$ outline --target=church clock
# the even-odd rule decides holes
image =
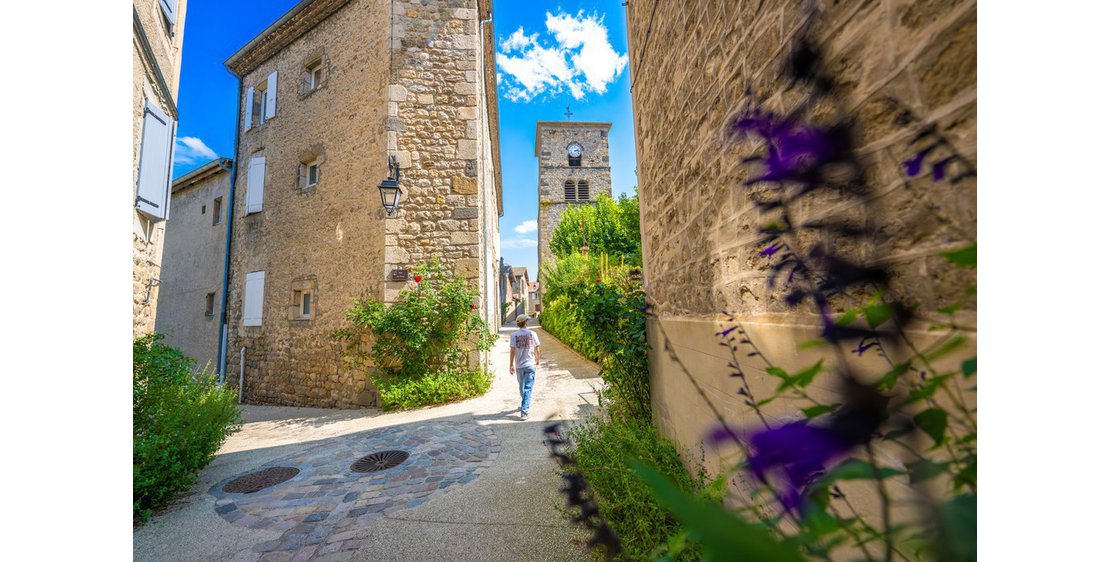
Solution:
[[[567,150],[569,156],[573,158],[579,158],[582,153],[582,148],[579,144],[575,142],[568,145]]]

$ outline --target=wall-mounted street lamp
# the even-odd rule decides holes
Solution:
[[[389,177],[381,182],[378,187],[381,195],[383,205],[387,216],[393,216],[398,206],[400,197],[402,191],[399,185],[400,175],[400,168],[394,156],[389,156]]]

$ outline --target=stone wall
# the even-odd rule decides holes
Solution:
[[[176,182],[171,197],[170,216],[167,221],[159,290],[156,330],[166,335],[165,343],[181,350],[187,355],[197,360],[198,367],[210,366],[216,368],[225,248],[230,173],[218,165],[210,163],[193,181]],[[206,314],[206,299],[209,294],[213,295],[212,315]],[[216,197],[220,199],[219,218],[214,222]],[[230,166],[231,160],[225,160],[225,165]],[[186,180],[191,173],[180,179]]]
[[[364,375],[348,371],[330,334],[346,324],[342,315],[356,297],[366,296],[392,303],[402,288],[414,286],[410,272],[421,263],[441,259],[475,284],[482,296],[473,304],[477,313],[496,324],[497,219],[501,208],[496,140],[496,106],[489,103],[492,61],[483,50],[490,26],[479,24],[480,11],[488,15],[489,3],[477,7],[475,0],[431,3],[381,0],[315,0],[236,54],[227,64],[243,76],[243,100],[247,86],[264,82],[271,71],[279,72],[276,116],[240,135],[230,298],[228,372],[237,374],[239,349],[246,348],[245,397],[257,402],[348,408],[372,404],[374,395]],[[247,164],[254,155],[266,156],[266,188],[262,212],[243,216]],[[262,327],[243,327],[243,295],[246,273],[266,271]],[[398,210],[390,218],[384,214],[377,185],[388,176],[387,155],[395,156],[401,169],[402,196]],[[315,289],[316,312],[310,320],[292,319],[293,291],[301,286]],[[323,57],[325,85],[307,94],[298,89],[305,64]],[[322,157],[319,183],[313,188],[299,189],[297,167],[308,155]],[[409,281],[391,281],[395,269],[410,270]]]
[[[738,397],[736,379],[727,376],[729,355],[714,335],[722,326],[721,310],[735,312],[755,343],[775,362],[793,373],[819,358],[817,350],[799,351],[798,343],[815,337],[818,317],[790,309],[783,301],[783,291],[768,287],[769,260],[759,257],[755,244],[760,217],[743,185],[751,170],[740,161],[755,148],[727,146],[727,125],[747,101],[746,90],[782,115],[798,100],[780,74],[792,37],[803,21],[795,3],[694,1],[686,2],[630,2],[627,7],[646,290],[659,318],[649,323],[653,409],[657,425],[691,452],[697,452],[713,419],[706,398],[727,418],[742,425],[758,423]],[[817,29],[835,78],[837,94],[857,120],[875,212],[865,219],[879,227],[885,240],[852,249],[856,258],[893,267],[892,291],[930,310],[952,302],[974,279],[974,275],[954,275],[937,253],[960,245],[958,231],[976,233],[976,198],[974,182],[951,186],[941,181],[926,191],[906,189],[901,162],[913,155],[907,144],[917,128],[898,123],[899,107],[907,108],[924,121],[937,123],[965,157],[976,158],[976,2],[939,0],[929,2],[856,0],[826,4]],[[817,219],[845,209],[845,202],[817,199],[798,211],[802,221]],[[702,397],[678,365],[664,352],[664,334],[707,398]],[[771,391],[771,382],[754,380],[757,394]],[[761,364],[741,362],[746,372],[762,373]],[[924,329],[912,332],[912,337],[927,341],[931,336]],[[771,416],[785,415],[797,410],[791,403]],[[712,448],[707,448],[709,469],[716,467]],[[964,322],[975,325],[974,304]],[[833,392],[832,388],[810,388],[814,392]]]
[[[554,229],[568,205],[582,204],[586,201],[568,202],[565,197],[564,186],[568,178],[576,183],[581,179],[587,180],[589,187],[589,201],[593,201],[602,193],[612,196],[608,133],[612,123],[576,122],[538,122],[537,126],[536,155],[538,159],[539,202],[537,226],[538,230],[538,271],[535,278],[542,283],[543,264],[552,262],[554,257],[550,249],[550,240]],[[567,146],[576,141],[582,148],[581,165],[571,167],[568,163]]]
[[[157,0],[134,0],[134,9],[153,56],[152,60],[145,55],[138,30],[133,32],[133,163],[132,202],[137,192],[137,188],[143,124],[144,100],[150,100],[176,120],[175,107],[179,82],[182,44],[187,0],[178,0],[175,22],[168,27]],[[133,210],[133,335],[137,336],[154,330],[159,288],[157,282],[160,272],[165,229],[165,221],[154,222]],[[157,76],[160,72],[169,92],[161,90]]]
[[[331,340],[331,332],[345,325],[343,313],[360,295],[381,298],[385,225],[377,184],[388,175],[384,124],[387,110],[389,3],[384,1],[354,0],[341,7],[242,75],[242,103],[246,103],[246,87],[265,81],[270,72],[278,71],[276,116],[239,134],[228,302],[229,335],[227,372],[233,384],[239,373],[240,351],[245,348],[244,400],[255,402],[303,406],[352,407],[373,403],[365,376],[349,371],[342,363],[339,346]],[[262,326],[243,326],[245,274],[265,270]],[[246,215],[245,201],[249,160],[260,154],[267,158],[263,211]],[[294,286],[314,285],[314,317],[310,320],[292,319]],[[305,189],[298,186],[298,168],[306,152],[322,156],[317,186]],[[322,86],[305,95],[299,83],[306,64],[322,56],[326,75]],[[298,16],[313,17],[311,7]],[[238,126],[242,132],[244,115],[240,112]]]

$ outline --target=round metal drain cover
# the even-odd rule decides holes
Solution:
[[[252,493],[286,481],[294,477],[301,471],[297,468],[291,467],[271,467],[242,476],[231,481],[223,486],[222,491],[226,493]]]
[[[357,460],[351,465],[350,470],[357,473],[365,473],[381,471],[389,469],[399,465],[409,458],[409,453],[401,450],[388,450],[370,454]]]

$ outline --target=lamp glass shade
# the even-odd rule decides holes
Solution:
[[[397,181],[392,179],[382,180],[379,186],[383,206],[389,214],[397,208],[401,190]]]

